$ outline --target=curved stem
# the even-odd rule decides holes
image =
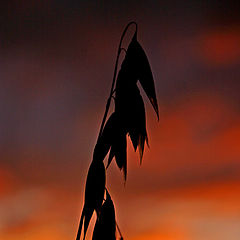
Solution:
[[[129,27],[133,24],[134,24],[136,28],[135,32],[137,33],[137,23],[133,21],[129,23],[125,28],[122,34],[119,45],[118,50],[117,58],[116,60],[114,72],[112,85],[111,89],[111,93],[110,91],[111,94],[114,88],[116,77],[118,64],[119,58],[121,52],[121,48],[122,42],[127,31]]]
[[[110,105],[113,92],[116,80],[117,71],[119,59],[122,48],[121,49],[122,42],[127,31],[130,26],[134,24],[136,29],[135,28],[135,33],[137,33],[138,27],[136,22],[133,21],[129,23],[128,24],[125,28],[122,34],[119,45],[117,55],[114,71],[112,84],[110,92],[110,96],[108,98],[106,106],[105,111],[101,125],[97,141],[99,139],[102,133],[104,125],[106,120]]]
[[[119,227],[116,221],[115,221],[119,234],[121,238],[122,240],[123,238],[123,237]]]
[[[123,237],[118,224],[116,220],[115,219],[115,223],[118,231],[121,238],[122,240],[123,238]],[[105,190],[108,192],[107,187],[105,187]],[[108,194],[109,194],[110,193],[108,193]],[[105,199],[104,198],[104,200],[105,200]]]

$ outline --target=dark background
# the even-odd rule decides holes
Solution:
[[[239,178],[240,170],[240,104],[240,5],[238,1],[75,1],[39,1],[28,0],[24,1],[7,1],[1,4],[0,11],[0,212],[0,238],[7,240],[74,239],[82,206],[85,180],[111,84],[117,49],[121,34],[126,24],[133,20],[138,23],[139,31],[138,37],[149,58],[155,80],[157,94],[160,107],[160,119],[159,124],[145,95],[145,102],[150,148],[146,150],[141,168],[129,142],[128,147],[128,181],[124,188],[122,175],[114,163],[108,170],[107,184],[112,194],[116,209],[118,221],[125,238],[131,240],[140,239],[189,240],[237,240],[240,236]],[[123,43],[126,48],[133,32],[133,27]]]

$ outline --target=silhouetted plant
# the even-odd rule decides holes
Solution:
[[[145,142],[148,144],[148,140],[146,128],[146,120],[144,103],[138,87],[137,82],[139,81],[142,87],[150,101],[159,119],[158,105],[155,90],[153,77],[147,57],[143,49],[137,40],[137,24],[134,22],[130,22],[123,31],[119,45],[112,84],[109,98],[108,98],[105,111],[100,130],[93,154],[93,159],[88,172],[85,189],[85,200],[82,212],[77,236],[76,240],[80,240],[83,222],[84,222],[84,235],[83,239],[85,239],[88,226],[94,211],[96,211],[97,217],[92,238],[94,240],[116,240],[116,225],[121,239],[123,238],[115,219],[115,209],[110,195],[106,187],[106,178],[105,167],[103,161],[110,151],[106,168],[106,170],[114,158],[120,170],[123,170],[125,184],[127,176],[127,135],[129,135],[135,151],[138,149],[140,157],[140,163],[141,165],[144,150]],[[133,37],[127,49],[122,48],[122,41],[130,25],[135,25],[136,29]],[[115,110],[111,115],[106,122],[107,116],[112,98],[115,102]],[[119,59],[122,50],[125,50],[125,56],[117,76],[117,71]],[[106,199],[103,198],[106,192]]]

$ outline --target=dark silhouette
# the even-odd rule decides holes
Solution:
[[[115,213],[114,206],[112,201],[110,195],[106,189],[106,200],[103,204],[101,209],[101,213],[99,218],[95,225],[93,235],[92,240],[114,239],[115,239],[116,228]]]
[[[127,176],[127,135],[129,135],[136,152],[138,148],[141,164],[144,150],[145,142],[148,144],[146,125],[145,109],[143,100],[137,85],[138,80],[149,99],[159,119],[158,105],[155,90],[153,77],[147,57],[143,49],[137,40],[137,24],[131,21],[124,30],[120,42],[115,67],[112,85],[111,89],[96,145],[95,145],[92,162],[89,169],[85,189],[85,199],[76,240],[80,240],[82,226],[84,220],[84,235],[83,239],[85,239],[88,226],[95,209],[97,215],[97,219],[95,225],[92,240],[116,240],[116,225],[121,239],[123,238],[115,219],[115,209],[110,195],[105,185],[105,168],[103,161],[110,150],[106,169],[114,158],[120,170],[123,170],[125,183]],[[127,50],[123,49],[121,45],[126,32],[131,25],[135,25],[136,30]],[[120,54],[123,50],[126,54],[117,77],[117,69]],[[112,98],[115,102],[115,110],[106,122],[107,116]],[[103,199],[106,192],[106,200]]]

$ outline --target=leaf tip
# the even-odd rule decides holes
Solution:
[[[159,121],[159,112],[157,100],[156,98],[151,98],[150,101],[156,113],[158,121]]]
[[[126,186],[127,174],[125,170],[124,173],[124,188]]]

